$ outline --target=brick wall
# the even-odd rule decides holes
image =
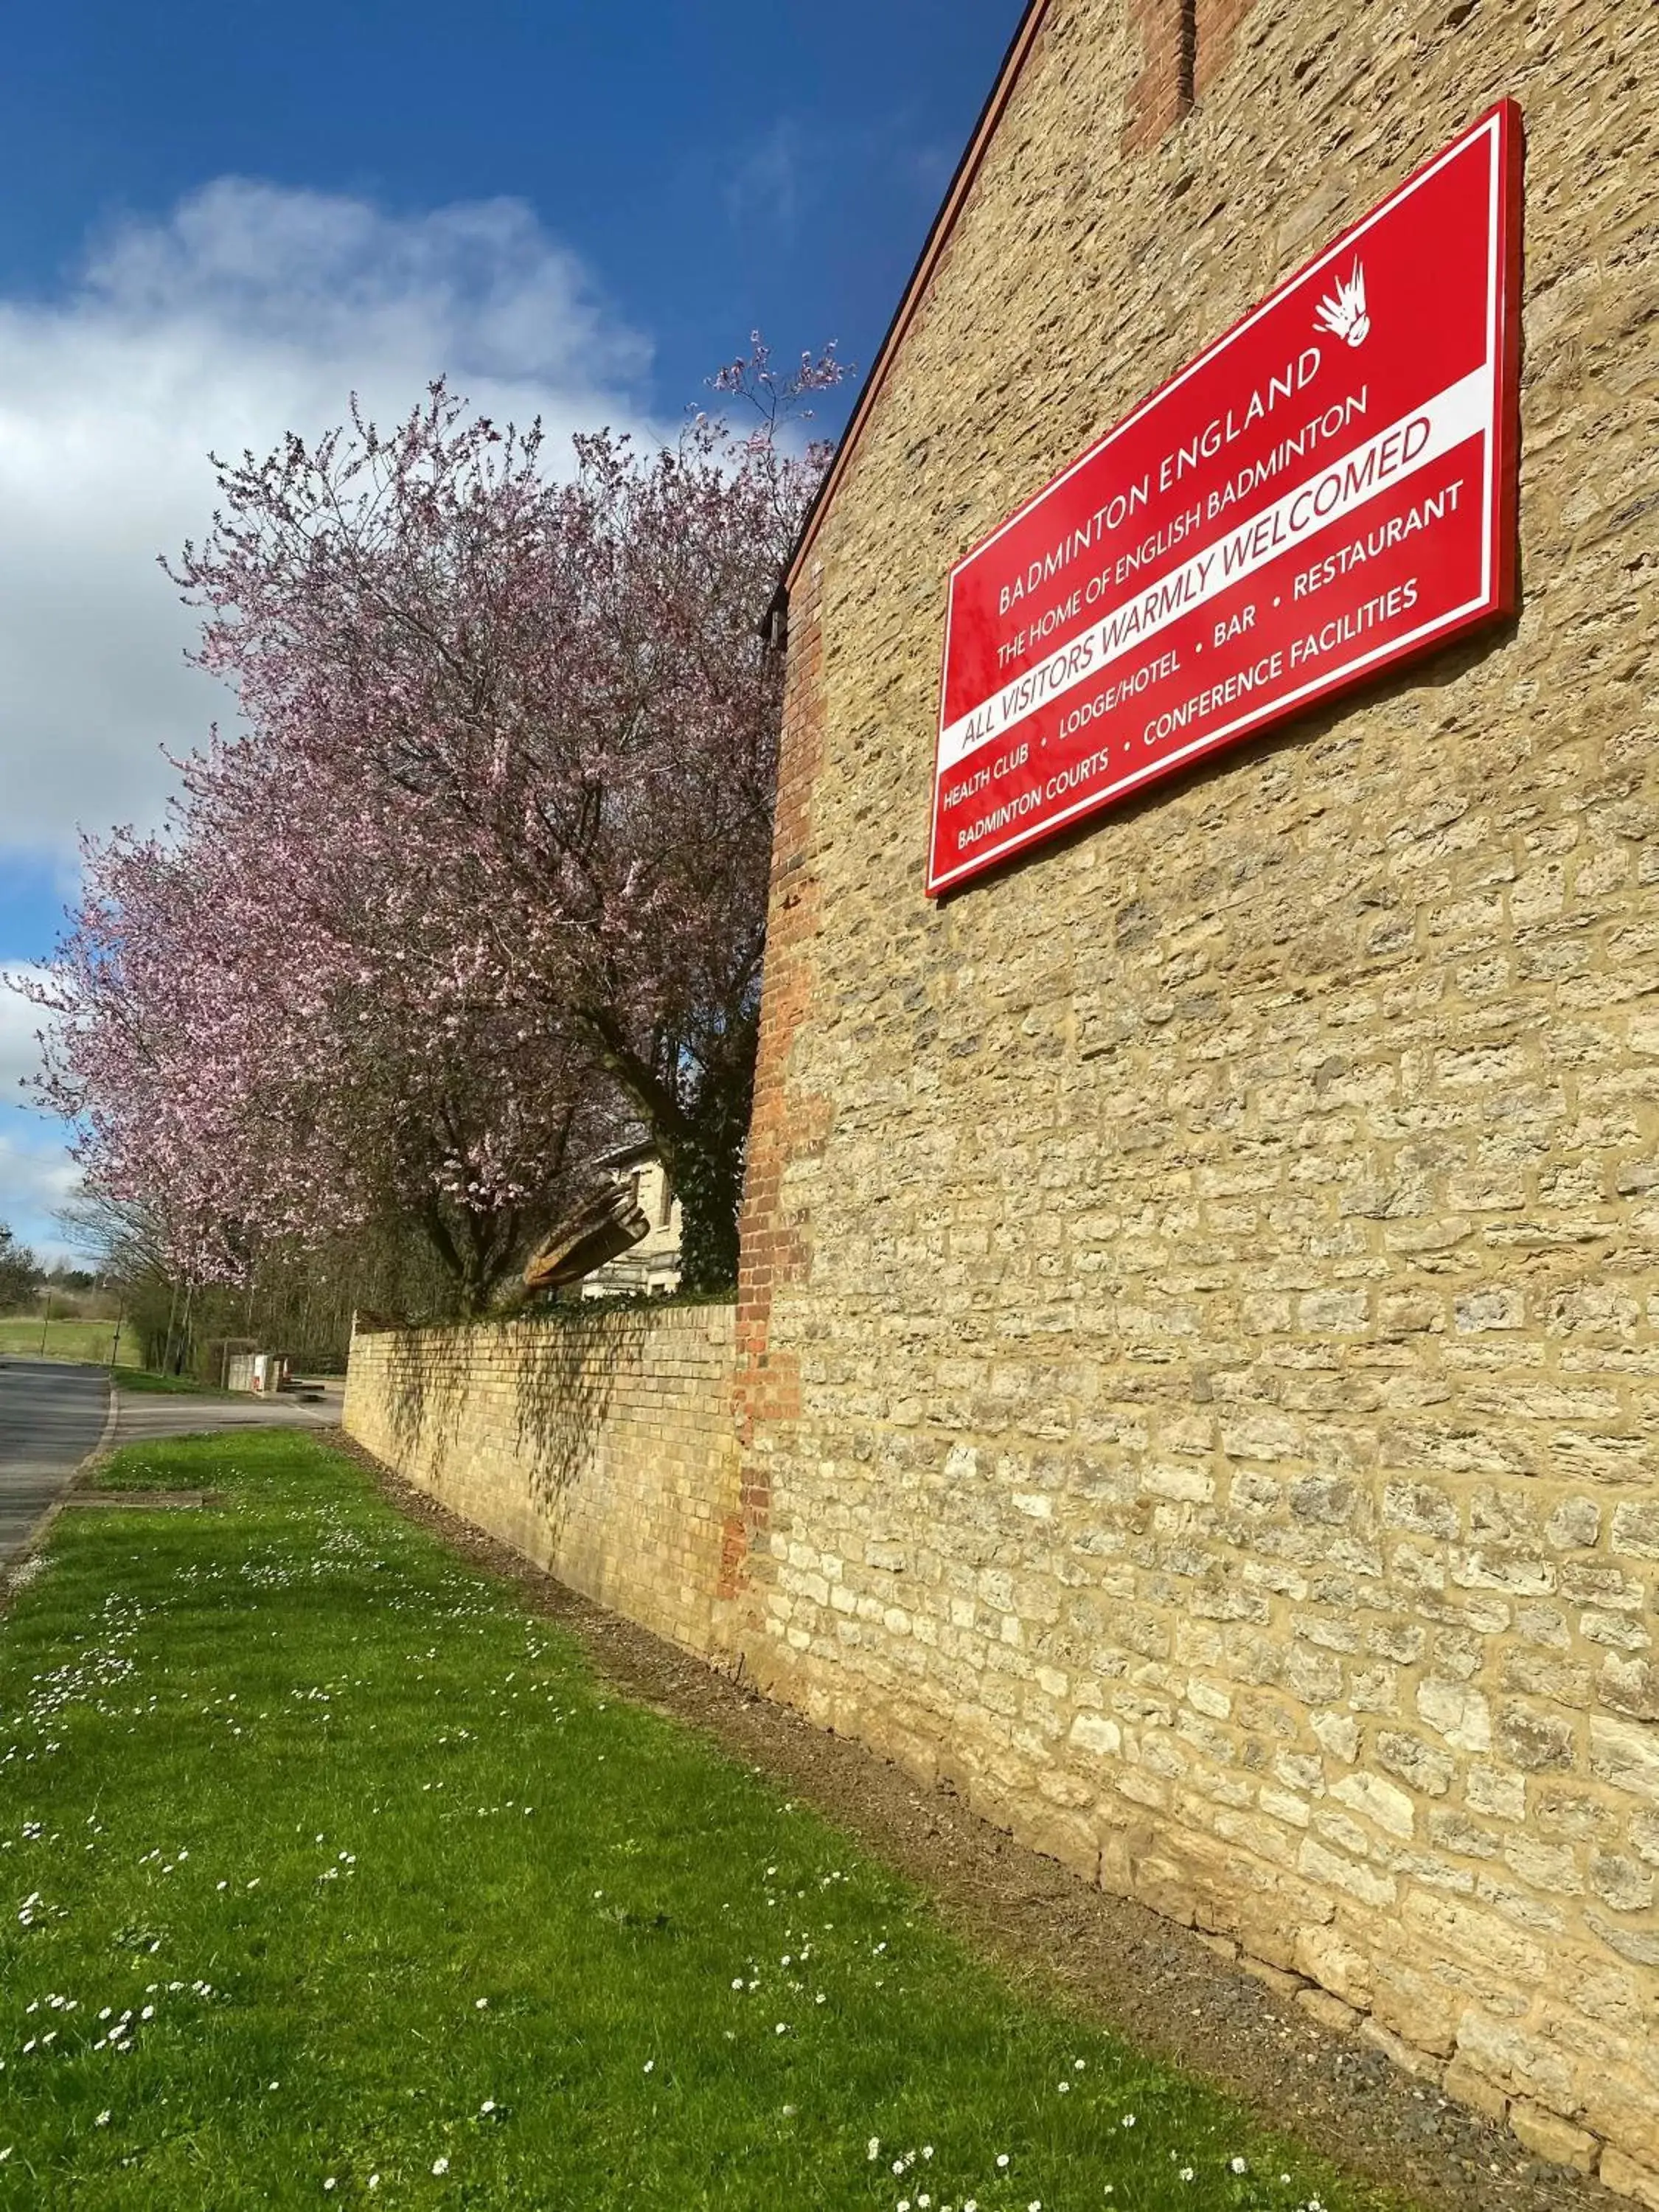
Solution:
[[[795,1084],[784,1112],[780,1074],[790,1066],[797,1034],[811,1000],[812,980],[806,953],[818,926],[817,884],[805,866],[811,842],[811,795],[821,763],[822,708],[819,598],[816,567],[794,594],[789,618],[788,681],[775,807],[766,973],[760,1020],[758,1066],[768,1073],[769,1104],[753,1116],[745,1167],[745,1210],[740,1255],[734,1402],[738,1437],[744,1448],[741,1551],[730,1560],[722,1595],[735,1599],[746,1586],[744,1562],[765,1541],[769,1519],[771,1439],[799,1413],[799,1364],[797,1352],[773,1346],[769,1325],[775,1293],[805,1279],[809,1268],[796,1207],[783,1196],[784,1175],[799,1176],[829,1124],[828,1101]]]
[[[1659,2206],[1659,805],[1653,471],[1659,148],[1646,26],[1613,0],[1533,6],[1057,0],[818,531],[792,606],[789,708],[738,1327],[748,1530],[740,1630],[751,1666],[781,1696],[961,1789],[1032,1843],[1296,1978],[1308,1998],[1625,2192]],[[1224,757],[947,902],[922,896],[945,576],[953,559],[1335,231],[1503,94],[1528,115],[1521,614],[1515,623]],[[1191,106],[1164,37],[1194,26]]]
[[[737,1449],[731,1420],[733,1309],[718,1305],[633,1310],[459,1328],[364,1333],[353,1337],[343,1419],[348,1432],[406,1478],[599,1601],[699,1653],[714,1650],[722,1553],[738,1524]]]

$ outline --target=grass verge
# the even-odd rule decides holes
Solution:
[[[45,1324],[45,1349],[41,1320],[25,1317],[0,1318],[0,1356],[107,1366],[112,1351],[117,1349],[115,1323],[106,1321],[56,1320]],[[123,1364],[112,1369],[112,1378],[119,1388],[134,1393],[198,1395],[222,1399],[233,1395],[186,1376],[163,1375]]]
[[[185,1395],[222,1401],[234,1395],[185,1376],[163,1375],[126,1366],[117,1366],[112,1371],[112,1380],[120,1389],[141,1395]]]
[[[134,1447],[102,1472],[104,1486],[210,1490],[224,1503],[208,1514],[66,1516],[0,1634],[0,2207],[214,2209],[347,2203],[492,2208],[857,2208],[857,2212],[1170,2212],[1376,2211],[1399,2201],[1340,2179],[1196,2083],[1015,1992],[941,1929],[916,1893],[702,1739],[606,1690],[566,1636],[387,1508],[354,1466],[306,1437],[277,1431]]]

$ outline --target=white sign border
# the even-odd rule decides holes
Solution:
[[[1497,504],[1492,495],[1503,404],[1503,349],[1498,315],[1503,288],[1499,256],[1503,240],[1503,132],[1507,103],[1499,102],[1310,262],[1295,271],[1247,314],[974,546],[949,572],[930,817],[927,893],[930,897],[1063,828],[1067,823],[1266,720],[1285,715],[1309,696],[1337,691],[1377,661],[1396,657],[1491,606]],[[1085,797],[988,847],[979,847],[956,867],[933,873],[934,846],[940,823],[939,791],[949,769],[942,761],[951,622],[957,580],[1006,532],[1241,337],[1289,294],[1346,252],[1368,231],[1484,137],[1490,139],[1486,372],[1491,378],[1490,404],[1484,434],[1481,588],[1479,594],[1401,636],[1394,637],[1170,752],[1093,788]]]

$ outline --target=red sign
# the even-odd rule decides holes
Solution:
[[[964,558],[950,578],[927,890],[934,895],[1196,759],[1513,607],[1519,337],[1521,117],[1503,102],[1293,276]]]

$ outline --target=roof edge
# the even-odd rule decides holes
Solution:
[[[772,603],[774,609],[793,589],[829,505],[849,463],[892,361],[916,313],[1048,10],[1050,0],[1029,0],[892,318],[874,356],[858,400],[804,520]]]

